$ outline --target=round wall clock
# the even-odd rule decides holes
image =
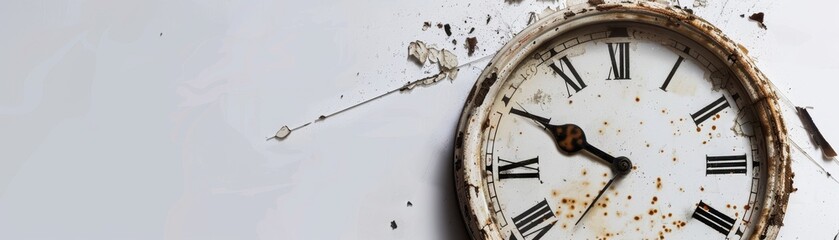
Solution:
[[[472,237],[478,239],[775,239],[782,222],[791,186],[789,151],[785,129],[772,88],[741,46],[734,43],[709,23],[680,8],[645,1],[578,6],[551,15],[525,29],[497,53],[478,79],[465,104],[456,136],[454,162],[457,190],[464,219]]]

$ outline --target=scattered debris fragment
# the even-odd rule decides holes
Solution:
[[[426,31],[427,29],[431,27],[431,22],[424,22],[422,27],[422,31]]]
[[[452,42],[453,45],[457,45],[457,40],[455,39],[453,39]]]
[[[475,30],[475,29],[473,26],[468,33],[468,34],[472,34]]]
[[[442,70],[450,70],[456,68],[458,65],[458,61],[456,56],[451,52],[445,49],[444,48],[441,52],[439,60],[439,64]]]
[[[487,15],[486,24],[489,24],[490,20],[491,20],[491,16],[489,14]]]
[[[407,203],[407,207],[412,207],[413,205],[409,200]]]
[[[821,148],[824,155],[829,158],[832,158],[837,156],[836,152],[826,140],[821,133],[815,124],[807,110],[807,108],[797,107],[796,106],[797,112],[803,123],[805,128],[808,132],[815,144],[815,146]]]
[[[749,17],[750,20],[753,20],[759,23],[759,26],[764,29],[767,29],[766,25],[764,23],[764,13],[762,12],[757,12],[759,13],[755,13],[750,16]]]
[[[453,69],[452,69],[447,72],[447,75],[450,81],[451,79],[452,81],[456,78],[459,71],[459,69],[457,68]]]
[[[693,7],[706,7],[707,5],[707,0],[695,0],[693,4]]]
[[[161,32],[159,36],[162,37],[163,33]]]
[[[477,38],[475,37],[467,37],[466,40],[465,47],[467,48],[468,52],[468,56],[472,56],[477,46]]]
[[[452,34],[451,30],[451,26],[449,24],[445,24],[444,26],[444,30],[447,36],[451,36]]]
[[[443,28],[443,24],[441,23],[437,23],[437,25],[436,26],[441,29]]]
[[[604,4],[604,0],[588,0],[588,3],[593,6],[600,5],[600,4]]]
[[[417,60],[421,65],[424,65],[428,56],[428,49],[425,44],[424,42],[418,40],[413,42],[409,43],[408,49],[409,55],[410,56]]]
[[[397,225],[395,221],[391,221],[390,226],[392,229],[393,230],[395,230],[397,227]]]
[[[287,137],[291,132],[291,130],[287,127],[289,126],[283,126],[275,135],[275,137],[281,140]]]
[[[431,63],[437,63],[440,55],[440,50],[436,49],[437,48],[433,46],[429,46],[428,49],[428,59],[430,62]]]
[[[745,14],[741,14],[740,17],[743,18],[745,17]]]

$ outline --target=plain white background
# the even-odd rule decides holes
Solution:
[[[452,181],[451,158],[454,128],[465,98],[489,56],[526,25],[530,12],[583,1],[286,1],[100,1],[0,1],[0,205],[0,239],[465,239]],[[839,70],[839,45],[835,44],[839,29],[831,27],[839,3],[830,1],[707,1],[707,5],[691,8],[749,49],[761,69],[795,105],[808,106],[828,140],[839,141],[835,71]],[[839,174],[839,163],[819,157],[802,130],[791,130],[801,149],[794,149],[797,192],[791,200],[782,238],[830,239],[839,231],[838,182],[825,176],[825,171]],[[394,94],[295,132],[285,141],[264,141],[283,125],[294,127],[398,87],[403,83],[436,74],[436,67],[421,67],[407,59],[407,44],[418,39],[453,51],[465,65],[455,81],[444,81],[432,87]],[[450,37],[435,27],[422,31],[424,21],[452,24],[454,34]],[[468,57],[462,45],[467,36],[478,36],[478,52]],[[766,12],[766,31],[744,17],[756,12]],[[690,0],[681,0],[681,5],[694,6]],[[399,228],[392,230],[389,223],[395,220]]]

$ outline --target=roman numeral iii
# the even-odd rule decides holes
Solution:
[[[520,234],[526,239],[530,236],[534,236],[530,240],[536,240],[540,239],[552,228],[556,221],[553,221],[542,227],[534,230],[534,228],[554,217],[553,211],[550,208],[546,200],[543,200],[534,206],[517,216],[512,218],[513,221]],[[515,239],[514,235],[511,239]]]
[[[746,155],[744,153],[743,155],[721,156],[706,156],[706,175],[727,174],[745,174],[747,169]]]
[[[735,222],[735,219],[728,216],[700,201],[700,202],[692,216],[692,218],[696,219],[717,231],[727,236],[732,229]]]
[[[554,60],[554,62],[549,65],[553,70],[563,78],[566,84],[566,89],[570,97],[571,95],[569,87],[575,90],[575,93],[580,91],[586,87],[586,84],[582,80],[580,76],[571,63],[567,57],[568,56],[564,56],[558,60]],[[565,67],[569,71],[573,77],[573,79],[570,78],[564,69]]]
[[[726,108],[730,106],[725,97],[726,96],[722,96],[716,100],[712,103],[699,110],[698,112],[691,114],[691,116],[697,126],[698,126],[709,118],[713,116]]]
[[[612,75],[614,80],[626,80],[630,79],[630,61],[629,46],[629,42],[624,42],[622,43],[607,43],[611,61],[611,66],[610,73],[606,80],[612,80]]]
[[[498,160],[499,161],[498,172],[499,179],[522,178],[535,178],[539,179],[539,170],[538,166],[534,167],[530,165],[538,165],[538,157],[522,161],[517,162],[505,160],[499,157]],[[517,169],[514,174],[513,171],[514,169]]]

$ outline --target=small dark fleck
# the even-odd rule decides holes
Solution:
[[[341,100],[343,97],[343,95],[340,95]]]
[[[749,17],[750,20],[753,20],[759,23],[760,27],[764,29],[767,29],[766,25],[764,23],[764,13],[762,12],[757,12],[759,13],[755,13],[750,16]]]
[[[318,120],[323,120],[327,118],[326,116],[322,115],[320,116],[319,116]]]
[[[467,38],[466,39],[466,46],[468,51],[468,55],[471,56],[474,52],[477,46],[477,44],[478,42],[476,37],[469,37]]]
[[[487,15],[486,23],[487,25],[490,21],[491,20],[491,16],[489,15]]]
[[[409,200],[407,203],[407,207],[412,207],[413,205]]]
[[[431,27],[431,22],[424,22],[423,25],[423,30],[424,30]]]
[[[457,45],[457,43],[456,39],[453,39],[452,42],[453,45]]]
[[[468,33],[471,34],[475,31],[475,29],[473,26]]]
[[[743,18],[745,17],[745,14],[741,14],[740,17]]]
[[[439,23],[436,25],[437,27],[442,29],[443,28],[443,24],[441,23]]]
[[[162,31],[159,36],[162,36],[163,35]]]
[[[451,26],[449,24],[445,24],[444,26],[444,30],[447,36],[451,36],[452,34],[451,30]]]
[[[393,231],[394,230],[397,228],[397,225],[395,221],[391,221],[390,225]]]

